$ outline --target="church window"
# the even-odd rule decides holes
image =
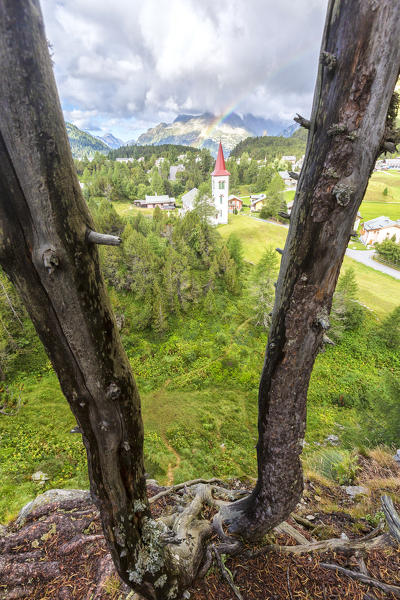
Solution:
[[[220,181],[219,184],[219,189],[225,189],[225,183],[224,181]]]
[[[224,196],[220,195],[220,204],[224,203],[223,202],[223,197]]]

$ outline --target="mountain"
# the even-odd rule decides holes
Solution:
[[[125,145],[129,145],[129,144],[120,139],[115,137],[112,133],[109,132],[102,136],[101,137],[97,136],[99,140],[103,141],[109,148],[115,149]]]
[[[81,159],[85,156],[92,158],[96,152],[99,152],[106,155],[111,148],[98,138],[82,130],[70,123],[66,123],[66,127],[69,140],[73,157],[76,158]]]
[[[137,143],[141,145],[181,144],[201,148],[207,148],[216,156],[219,141],[221,141],[226,155],[240,142],[246,138],[268,134],[281,134],[288,125],[288,122],[266,119],[249,114],[241,116],[236,113],[231,113],[225,117],[218,117],[210,113],[205,113],[201,115],[178,115],[172,123],[161,123],[139,136]]]
[[[300,125],[296,123],[295,123],[285,128],[281,134],[284,137],[289,137],[293,136],[296,131],[300,128]]]

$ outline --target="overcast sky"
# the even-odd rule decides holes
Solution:
[[[207,111],[219,116],[230,111],[248,112],[268,118],[291,118],[296,111],[306,115],[310,112],[327,0],[41,0],[48,39],[52,46],[55,73],[66,120],[99,135],[109,131],[124,140],[135,138],[149,127],[162,121],[170,122],[179,113],[195,114]]]

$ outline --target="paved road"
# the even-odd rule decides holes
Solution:
[[[366,265],[374,269],[392,276],[393,277],[400,280],[400,271],[397,270],[376,261],[371,257],[374,255],[374,250],[358,250],[346,249],[346,255],[353,259]]]
[[[346,249],[346,255],[355,260],[378,271],[385,273],[395,278],[400,280],[400,271],[392,268],[374,260],[372,257],[374,254],[374,250],[358,250]],[[288,225],[251,216],[255,220],[266,222],[274,225],[283,227],[288,228]]]

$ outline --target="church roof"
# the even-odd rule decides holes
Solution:
[[[231,174],[226,170],[224,156],[221,142],[220,141],[219,145],[217,157],[214,172],[213,170],[212,176],[228,176]]]

